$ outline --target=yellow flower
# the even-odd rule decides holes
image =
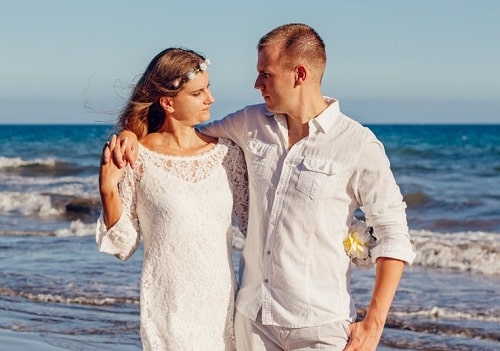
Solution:
[[[368,243],[362,237],[358,236],[356,232],[349,232],[349,234],[344,241],[344,247],[346,251],[351,258],[360,258],[362,259],[368,257],[369,250]]]
[[[347,235],[343,242],[345,252],[354,264],[359,267],[370,267],[372,264],[370,256],[370,249],[374,247],[376,238],[371,235],[371,228],[367,227],[364,221],[353,219]]]

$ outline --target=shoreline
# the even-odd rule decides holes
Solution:
[[[48,344],[40,335],[30,332],[18,332],[7,329],[0,329],[0,344],[4,350],[21,350],[26,351],[30,350],[45,351],[62,351],[66,349],[55,346]]]

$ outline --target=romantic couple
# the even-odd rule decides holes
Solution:
[[[261,91],[265,103],[247,107],[201,128],[196,127],[210,119],[210,105],[214,102],[209,87],[209,60],[194,51],[177,48],[165,49],[153,59],[137,84],[119,119],[120,134],[105,145],[101,164],[99,184],[103,210],[98,222],[96,237],[99,250],[126,260],[143,241],[144,257],[141,282],[141,338],[144,350],[317,350],[376,350],[405,265],[414,260],[406,221],[405,204],[382,145],[368,129],[341,113],[338,101],[322,95],[321,82],[326,63],[325,45],[319,35],[309,25],[293,23],[279,26],[262,37],[258,44],[257,78],[254,87]],[[365,318],[355,323],[356,311],[349,287],[351,262],[343,244],[357,208],[363,211],[367,225],[373,228],[376,244],[371,249],[371,259],[377,266],[372,296]],[[236,220],[247,239],[242,253],[241,278],[238,289],[231,261],[232,220]]]

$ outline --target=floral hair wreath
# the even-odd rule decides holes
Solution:
[[[202,71],[206,71],[211,63],[209,59],[205,59],[205,60],[199,63],[197,67],[190,71],[186,73],[185,78],[187,78],[187,80],[194,80],[197,74]],[[179,88],[180,84],[183,79],[179,78],[174,81],[173,86],[175,89]]]

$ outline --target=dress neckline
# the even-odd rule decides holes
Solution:
[[[144,152],[155,155],[158,157],[166,159],[184,160],[185,159],[190,160],[204,158],[209,157],[215,153],[216,153],[222,144],[222,139],[219,139],[212,148],[201,153],[193,155],[175,155],[163,153],[150,149],[138,142],[139,148],[139,152],[143,151]]]

